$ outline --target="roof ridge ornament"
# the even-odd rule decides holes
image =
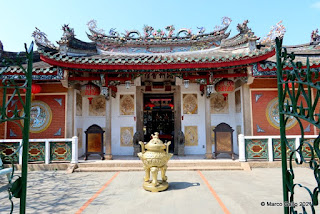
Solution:
[[[230,24],[232,20],[228,17],[223,17],[222,22],[220,26],[215,26],[214,31],[210,33],[205,34],[205,27],[196,27],[199,29],[196,34],[192,34],[191,28],[183,28],[179,29],[177,33],[174,33],[175,29],[173,25],[166,26],[164,31],[160,29],[156,30],[152,26],[144,25],[143,29],[143,33],[141,33],[137,30],[126,30],[125,33],[121,33],[122,37],[116,30],[116,28],[111,28],[109,31],[109,35],[106,35],[102,29],[97,29],[97,20],[90,20],[87,24],[90,31],[93,35],[88,35],[90,39],[94,41],[102,39],[117,39],[123,41],[130,39],[162,39],[167,40],[173,38],[190,39],[188,38],[195,39],[199,36],[213,35],[215,36],[224,34],[226,29]],[[168,33],[164,32],[167,31]]]
[[[320,35],[317,33],[319,32],[318,29],[317,27],[317,29],[312,31],[311,36],[311,43],[315,42],[319,42],[320,40]]]
[[[63,32],[63,37],[61,38],[66,39],[70,37],[75,37],[74,30],[74,28],[69,27],[69,24],[64,24],[62,27],[62,29],[64,33]]]
[[[44,32],[40,31],[40,29],[36,27],[34,28],[36,29],[32,34],[33,39],[34,37],[35,42],[38,47],[38,48],[42,49],[43,47],[47,47],[53,49],[57,49],[57,47],[47,39],[47,36]]]
[[[270,32],[266,35],[268,36],[264,37],[260,43],[260,44],[264,45],[269,44],[271,44],[275,42],[276,37],[283,38],[284,35],[286,31],[286,29],[282,23],[282,20],[275,24],[277,25],[272,26]]]

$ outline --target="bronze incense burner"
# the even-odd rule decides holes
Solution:
[[[152,192],[156,192],[163,191],[167,189],[169,185],[167,181],[167,176],[165,175],[167,167],[167,163],[173,154],[169,153],[169,146],[171,143],[171,141],[165,144],[159,139],[159,133],[156,131],[152,138],[146,145],[141,141],[138,141],[142,148],[142,152],[138,153],[139,158],[142,160],[145,172],[144,183],[143,185],[144,189]],[[162,180],[157,180],[159,169],[161,172],[161,176]],[[149,180],[151,171],[152,176],[152,180]]]

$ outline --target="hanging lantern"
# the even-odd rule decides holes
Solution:
[[[100,88],[97,86],[91,83],[89,83],[87,84],[82,86],[81,89],[81,94],[83,97],[87,97],[89,101],[90,105],[91,103],[93,98],[96,96],[100,95]]]
[[[189,86],[189,80],[185,79],[187,80],[184,80],[184,87],[187,89]]]
[[[215,90],[218,92],[222,92],[222,93],[226,92],[230,92],[234,91],[235,87],[234,82],[230,80],[226,79],[224,79],[222,80],[215,85]]]
[[[31,89],[31,97],[32,95],[31,99],[33,100],[34,99],[36,94],[40,93],[42,89],[40,85],[36,84],[32,84]],[[24,92],[26,92],[26,89],[23,89]]]
[[[131,81],[125,81],[125,85],[126,89],[129,89],[131,85]]]
[[[293,84],[290,82],[288,82],[288,85],[289,89],[292,89]],[[287,78],[284,78],[283,81],[286,82],[287,80]],[[283,89],[285,89],[285,83],[283,83]]]

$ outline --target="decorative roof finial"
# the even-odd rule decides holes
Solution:
[[[41,48],[41,46],[50,48],[54,49],[58,49],[47,39],[47,35],[43,32],[42,32],[36,27],[35,26],[36,30],[32,33],[32,36],[34,39],[38,47]]]
[[[64,30],[63,37],[65,39],[69,37],[75,37],[74,30],[74,29],[69,27],[69,24],[64,24],[62,27],[63,32]]]
[[[267,36],[263,38],[263,40],[259,43],[263,44],[266,44],[273,43],[276,38],[276,37],[283,38],[284,35],[286,31],[286,29],[282,23],[282,19],[281,21],[279,21],[276,25],[272,26],[270,31]]]
[[[0,39],[0,51],[3,51],[3,45]]]
[[[313,30],[311,34],[311,42],[319,42],[320,40],[320,35],[317,33],[319,32],[317,28],[316,30]]]

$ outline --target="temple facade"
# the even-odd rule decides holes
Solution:
[[[274,37],[283,36],[285,29],[279,22],[263,40],[256,36],[248,26],[248,20],[237,26],[238,33],[230,38],[228,29],[231,19],[224,17],[220,26],[216,26],[212,32],[207,33],[203,27],[193,34],[190,29],[175,30],[173,25],[157,30],[150,26],[144,26],[142,33],[136,30],[120,33],[113,29],[106,33],[97,27],[95,20],[88,23],[90,43],[77,39],[73,29],[67,25],[63,25],[63,35],[57,46],[49,41],[44,33],[38,29],[32,34],[38,49],[34,56],[32,116],[31,121],[30,138],[62,138],[79,136],[79,157],[88,152],[87,141],[91,141],[91,150],[99,149],[93,136],[88,138],[86,130],[94,124],[103,130],[103,151],[105,158],[112,159],[112,155],[135,155],[139,150],[138,141],[149,141],[152,133],[159,132],[160,140],[171,141],[170,151],[177,155],[202,154],[207,158],[212,158],[220,153],[239,154],[238,135],[242,133],[246,136],[279,135],[279,127],[276,70]],[[290,52],[294,51],[300,60],[305,64],[306,56],[310,57],[311,67],[316,70],[320,66],[317,57],[320,51],[318,32],[313,32],[311,42],[307,44],[287,47]],[[22,137],[16,124],[8,122],[0,127],[0,134],[3,139],[17,139]],[[18,80],[24,78],[19,67],[10,67],[0,74],[1,79],[13,79]],[[286,127],[288,134],[299,134],[299,128],[296,120],[292,118]],[[15,54],[4,50],[1,44],[0,51],[0,58],[12,58]],[[305,134],[316,134],[318,130],[305,124]]]

